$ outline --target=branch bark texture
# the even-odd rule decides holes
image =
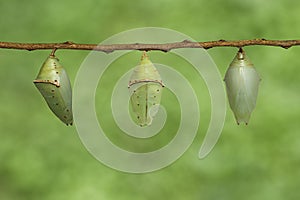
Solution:
[[[87,44],[82,44],[76,43],[69,41],[61,43],[27,43],[5,42],[0,42],[0,48],[5,49],[10,49],[27,50],[31,51],[35,50],[58,49],[83,50],[91,50],[100,51],[108,53],[119,50],[147,50],[145,51],[155,50],[167,52],[173,49],[186,48],[201,48],[208,49],[216,47],[237,47],[252,46],[256,45],[281,47],[287,49],[291,47],[300,45],[300,40],[278,40],[256,39],[251,40],[242,40],[230,41],[222,40],[202,42],[193,42],[186,40],[179,42],[160,44],[145,44],[141,43],[125,44],[111,44],[107,45]]]

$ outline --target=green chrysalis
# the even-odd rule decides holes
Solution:
[[[235,116],[238,126],[242,121],[247,125],[249,122],[250,116],[256,105],[256,101],[257,97],[260,79],[259,75],[255,69],[253,65],[249,59],[246,55],[242,48],[240,48],[237,54],[231,63],[227,71],[224,79],[226,86],[227,94],[230,106]]]
[[[152,118],[157,114],[159,107],[161,99],[163,85],[162,80],[157,70],[145,52],[144,52],[142,56],[140,64],[134,70],[131,76],[128,87],[131,95],[130,100],[137,122],[141,127],[145,126],[149,126],[152,122]]]
[[[33,81],[35,85],[43,96],[49,107],[56,116],[63,122],[67,125],[72,125],[73,121],[72,112],[72,94],[70,81],[66,72],[55,56],[52,53],[46,60],[43,64],[35,81]]]

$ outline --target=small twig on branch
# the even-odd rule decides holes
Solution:
[[[128,44],[112,44],[108,45],[86,44],[80,44],[68,41],[63,43],[26,43],[4,42],[0,42],[0,48],[5,49],[10,49],[27,50],[31,51],[35,50],[56,49],[61,49],[84,50],[91,50],[100,51],[108,53],[118,50],[147,50],[145,51],[155,50],[167,52],[173,49],[186,48],[202,48],[207,49],[217,47],[238,47],[238,48],[246,46],[262,45],[263,46],[274,46],[281,47],[287,49],[291,47],[300,45],[300,40],[278,40],[256,39],[251,40],[245,40],[229,41],[223,40],[203,42],[193,42],[186,40],[179,42],[160,44],[144,44],[140,43]]]

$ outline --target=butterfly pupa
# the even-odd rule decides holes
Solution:
[[[66,72],[55,56],[52,53],[46,60],[43,64],[35,80],[33,81],[35,85],[44,98],[46,102],[51,110],[61,121],[67,125],[72,125],[73,121],[72,110],[72,94],[70,81],[68,76]]]
[[[131,76],[128,86],[130,94],[130,100],[132,107],[133,112],[136,118],[134,121],[142,127],[151,125],[153,117],[157,114],[159,107],[161,99],[163,86],[162,80],[159,73],[152,62],[150,60],[145,51],[142,56],[140,64],[136,66]]]
[[[230,107],[234,114],[236,121],[238,125],[243,122],[247,125],[249,122],[250,116],[256,105],[256,101],[258,93],[259,84],[261,79],[259,75],[253,65],[249,59],[246,55],[242,48],[240,48],[237,54],[231,63],[225,75],[224,81],[225,81],[227,93],[228,98]]]

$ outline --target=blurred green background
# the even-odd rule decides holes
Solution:
[[[300,113],[299,75],[300,71],[300,47],[294,47],[287,50],[275,47],[252,46],[244,49],[262,76],[257,106],[248,126],[237,126],[230,110],[228,109],[224,129],[220,139],[212,152],[203,160],[198,159],[198,151],[207,129],[210,117],[210,105],[208,92],[202,80],[194,80],[193,85],[200,101],[201,121],[196,139],[187,152],[172,165],[156,172],[145,174],[129,174],[116,171],[105,166],[92,157],[82,144],[74,127],[67,127],[52,114],[32,82],[50,51],[25,51],[0,49],[0,79],[2,80],[0,98],[0,199],[49,199],[115,199],[119,200],[136,199],[252,199],[299,199],[300,171],[300,129],[299,121]],[[12,0],[0,2],[0,41],[29,42],[63,42],[68,40],[80,43],[98,43],[114,34],[133,28],[153,26],[173,29],[186,34],[199,41],[205,41],[223,39],[231,40],[261,38],[274,39],[299,39],[300,31],[300,2],[292,0],[267,1],[253,0],[203,0],[183,1],[179,0],[149,1],[144,0],[126,1],[96,0],[74,1],[69,0],[61,1],[55,0],[49,1],[31,0],[25,1]],[[68,72],[73,84],[78,68],[89,52],[83,51],[59,50],[56,54]],[[208,52],[214,60],[223,76],[237,50],[236,48],[212,48]],[[168,60],[170,66],[179,62],[173,55],[159,52],[149,52],[154,61],[164,63],[160,59]],[[137,150],[143,151],[143,145],[139,145],[138,141],[128,141],[116,134],[112,139],[121,146],[132,150],[130,144],[137,143]],[[124,58],[113,65],[123,64],[135,66],[140,58],[140,53],[134,52],[128,58],[128,62]],[[99,114],[110,129],[109,117],[101,114],[101,109],[105,109],[101,103],[101,94],[97,98]],[[162,137],[161,143],[145,143],[145,151],[164,144],[170,137]],[[187,76],[192,75],[188,67],[181,67]],[[122,73],[112,66],[111,70],[121,77]],[[114,84],[114,77],[108,82],[110,86]],[[118,129],[113,124],[111,130]],[[173,106],[168,105],[171,113]]]

